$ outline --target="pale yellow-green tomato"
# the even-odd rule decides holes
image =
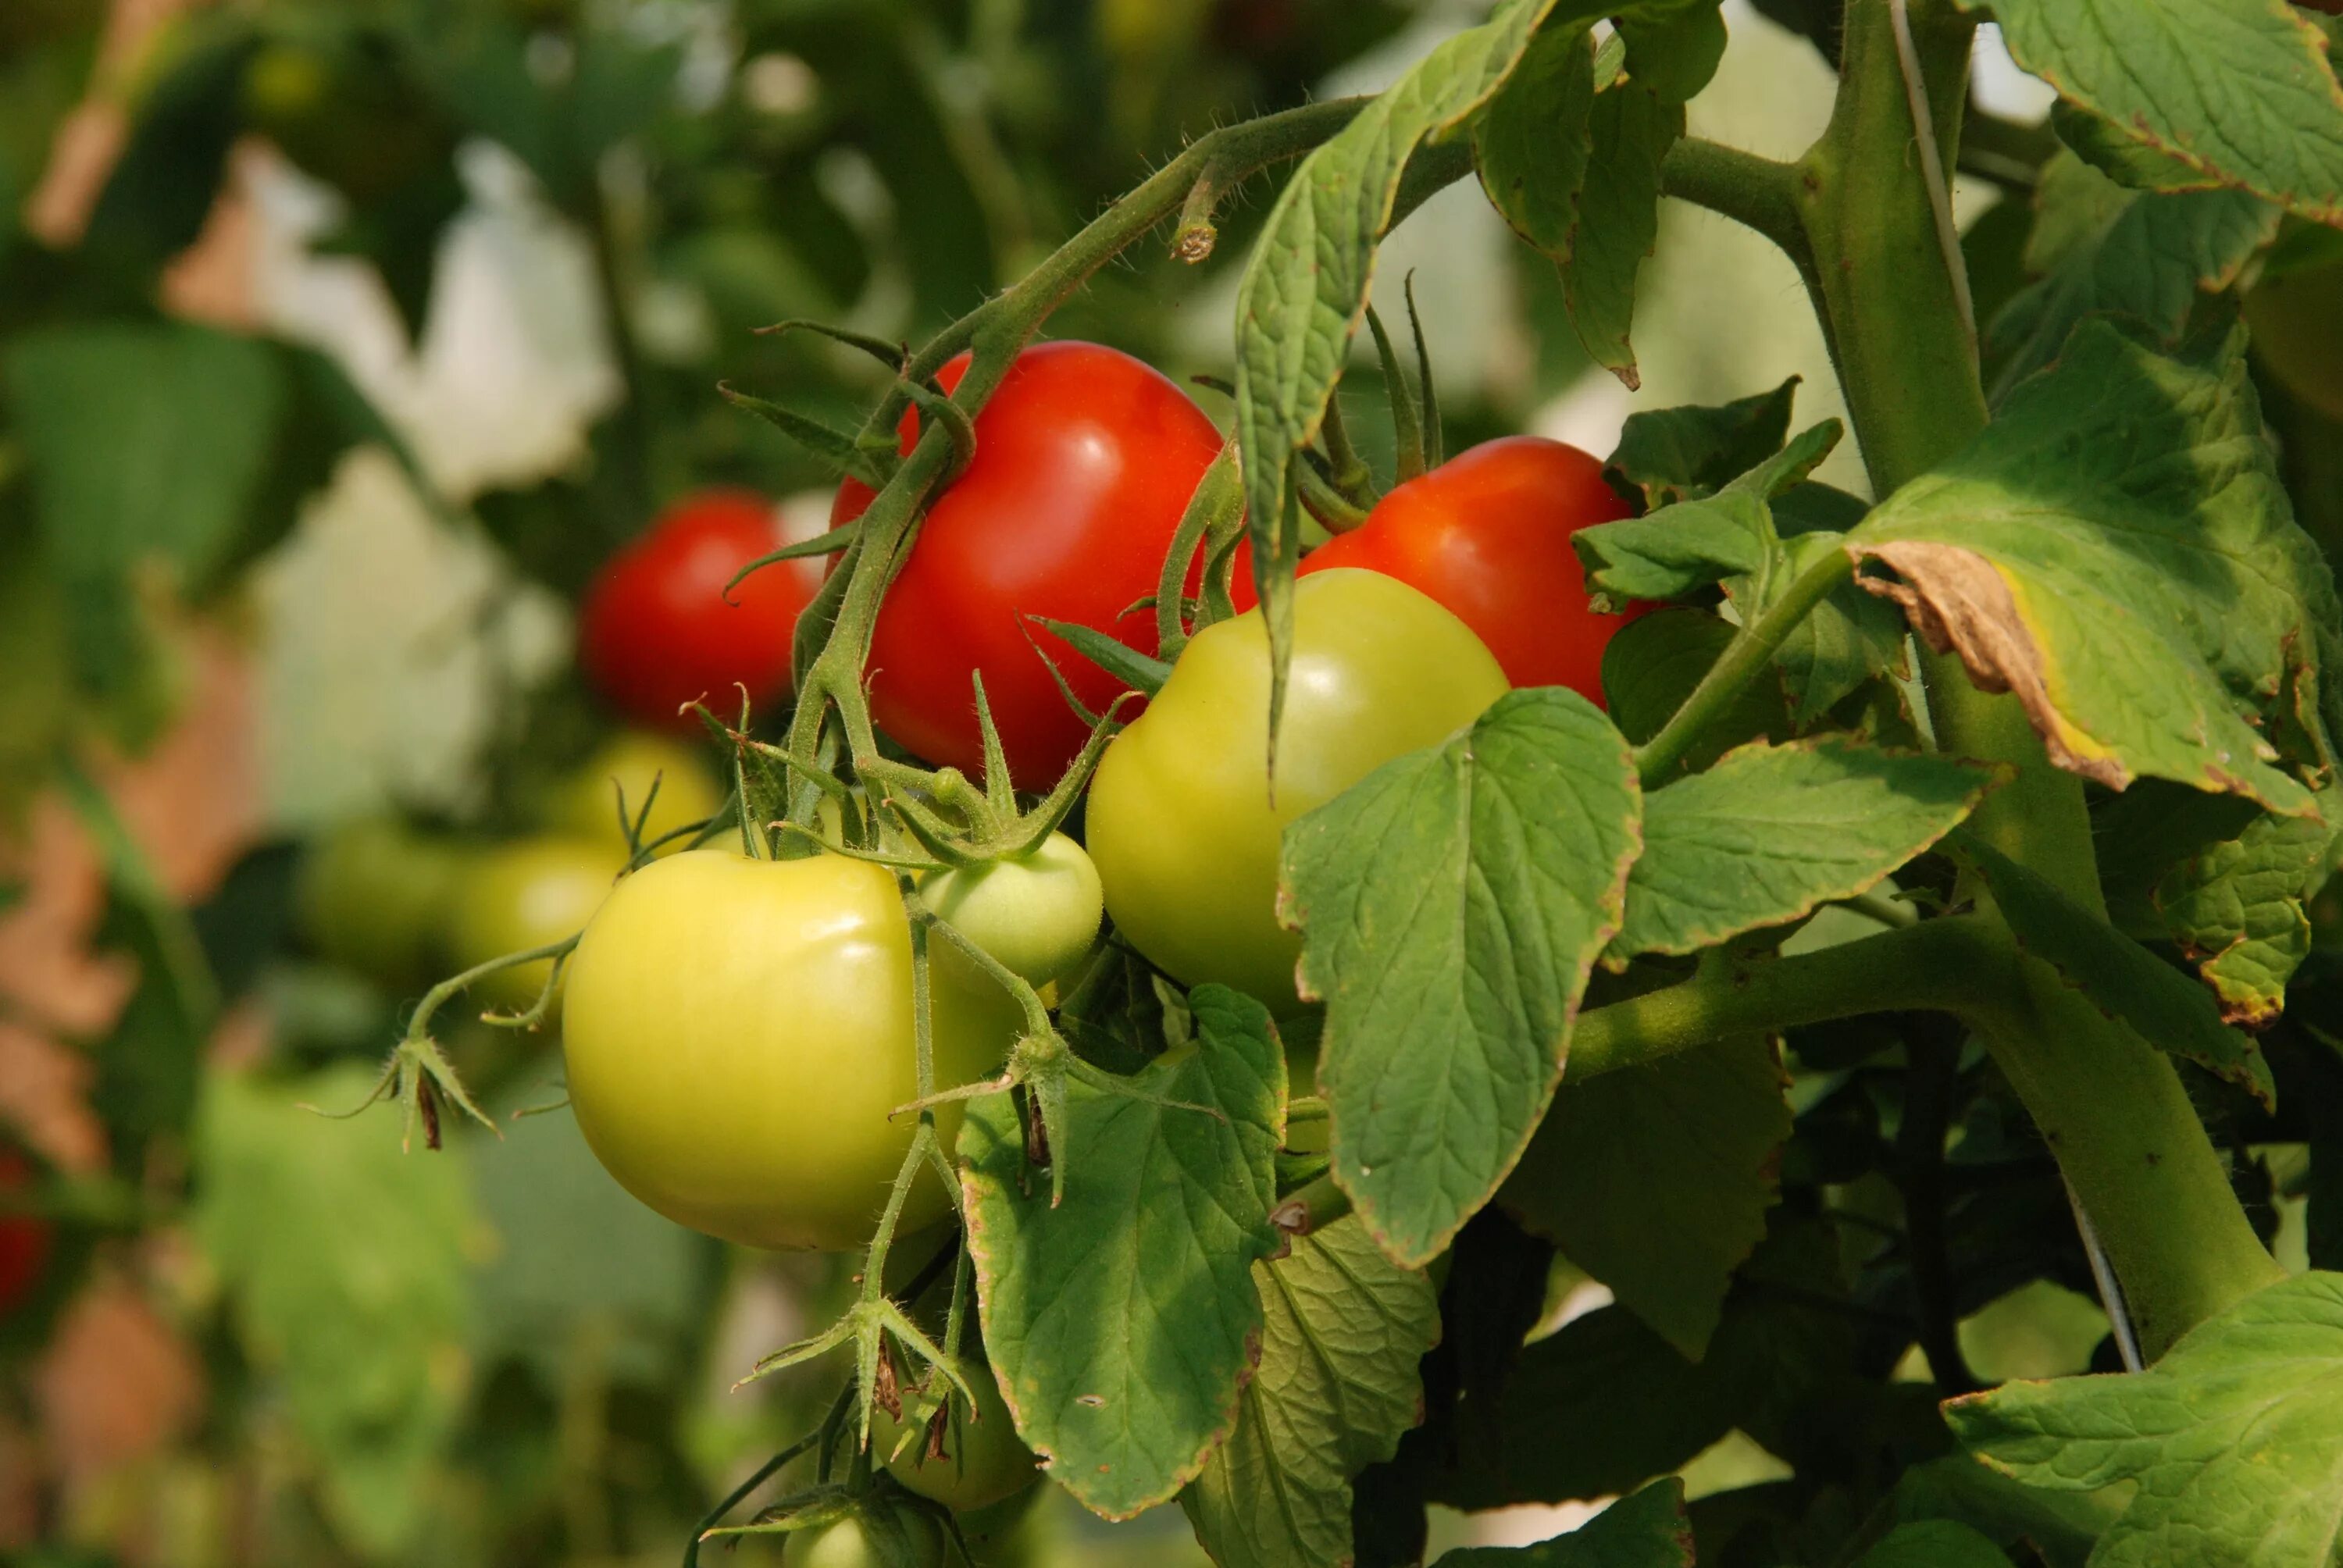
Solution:
[[[1086,838],[1117,930],[1150,960],[1186,984],[1219,981],[1249,992],[1280,1013],[1300,1005],[1294,975],[1302,938],[1280,925],[1275,910],[1281,839],[1286,827],[1394,758],[1441,741],[1471,723],[1509,687],[1495,658],[1463,621],[1422,592],[1374,571],[1339,568],[1302,577],[1294,587],[1292,654],[1272,800],[1266,751],[1271,665],[1265,628],[1258,608],[1212,627],[1192,640],[1146,710],[1109,745],[1091,789]]]
[[[458,972],[500,956],[557,942],[580,931],[607,898],[627,860],[622,848],[606,839],[576,835],[540,835],[492,845],[479,851],[460,872],[447,946]],[[471,995],[485,1006],[512,1010],[531,1007],[542,991],[552,960],[544,960],[498,971],[474,985]]]
[[[929,1457],[924,1426],[897,1451],[903,1435],[902,1423],[880,1408],[873,1411],[871,1433],[872,1452],[903,1487],[960,1513],[989,1507],[1024,1491],[1041,1477],[1035,1457],[1020,1439],[990,1368],[980,1361],[967,1370],[977,1398],[972,1419],[968,1402],[955,1393],[950,1401],[943,1457]]]
[[[311,849],[300,867],[297,895],[301,928],[321,955],[391,990],[405,990],[431,981],[466,858],[453,840],[422,832],[394,818],[367,818],[338,826]]]
[[[910,925],[891,871],[837,855],[759,862],[726,849],[700,849],[663,859],[625,879],[586,930],[566,980],[564,1044],[569,1100],[587,1141],[611,1174],[641,1201],[678,1222],[742,1244],[778,1249],[856,1250],[869,1241],[914,1131],[915,1118],[889,1114],[917,1097]],[[1021,1017],[999,987],[963,988],[936,970],[931,987],[934,1084],[939,1091],[978,1081],[1000,1069]],[[940,1181],[927,1174],[911,1191],[899,1226],[905,1232],[941,1219],[950,1205]],[[960,1122],[959,1106],[945,1106],[936,1117],[948,1151]]]
[[[703,749],[671,738],[640,731],[624,731],[604,743],[578,772],[560,785],[550,803],[549,819],[558,829],[606,839],[623,847],[626,839],[618,820],[618,790],[622,789],[629,819],[640,815],[648,799],[651,809],[640,836],[647,844],[675,829],[711,817],[725,802],[729,791],[719,784]],[[686,840],[679,839],[659,853],[670,853],[684,847]]]
[[[935,1521],[909,1508],[896,1507],[880,1515],[845,1518],[826,1525],[789,1533],[783,1558],[784,1568],[938,1568],[945,1560],[944,1533]]]
[[[927,874],[919,884],[922,900],[942,919],[1008,969],[1038,988],[1064,977],[1090,955],[1095,946],[1104,909],[1100,874],[1081,847],[1061,833],[1053,833],[1025,858]],[[930,941],[930,950],[966,981],[981,972],[947,941]]]

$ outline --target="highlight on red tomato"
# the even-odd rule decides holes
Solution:
[[[1635,606],[1624,614],[1601,614],[1589,607],[1583,568],[1570,542],[1575,531],[1632,516],[1632,508],[1603,478],[1601,460],[1563,442],[1515,435],[1481,444],[1387,493],[1362,524],[1308,554],[1298,568],[1302,575],[1336,568],[1365,568],[1416,587],[1465,622],[1490,648],[1515,687],[1565,686],[1602,706],[1602,653],[1621,626],[1650,607]],[[1238,595],[1241,607],[1252,603],[1249,581]]]
[[[1025,618],[1036,615],[1098,628],[1148,654],[1156,649],[1154,611],[1133,607],[1154,591],[1180,517],[1222,440],[1204,413],[1170,378],[1131,357],[1097,344],[1063,340],[1025,349],[974,422],[977,447],[970,464],[933,503],[877,618],[869,664],[871,710],[878,726],[922,758],[973,773],[983,759],[970,676],[980,670],[1012,775],[1021,787],[1047,789],[1082,748],[1088,729],[1062,699],[1041,649],[1083,703],[1096,710],[1119,695],[1122,684]],[[834,528],[861,516],[873,492],[851,479],[842,483],[831,513]],[[938,381],[951,389],[968,366],[965,355],[945,366]],[[1201,561],[1190,568],[1190,591],[1201,577]],[[916,427],[906,419],[906,449]]]
[[[764,497],[740,490],[709,489],[691,494],[664,511],[645,533],[606,564],[585,595],[579,616],[579,663],[594,689],[616,709],[638,724],[689,732],[697,723],[679,709],[697,699],[728,718],[737,713],[739,688],[759,707],[785,698],[791,686],[791,638],[797,619],[820,584],[820,566],[807,560],[781,562],[761,568],[727,594],[726,585],[741,568],[786,543],[778,509]]]
[[[48,1260],[53,1237],[47,1221],[26,1215],[0,1215],[0,1314],[4,1314],[30,1294]],[[20,1191],[30,1184],[33,1174],[31,1164],[18,1152],[0,1147],[0,1193]]]

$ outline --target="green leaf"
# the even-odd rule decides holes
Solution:
[[[1988,1463],[2035,1488],[2091,1491],[2129,1482],[2137,1489],[2090,1559],[2097,1568],[2141,1568],[2170,1562],[2180,1542],[2190,1563],[2325,1565],[2343,1548],[2343,1275],[2314,1271],[2269,1286],[2190,1331],[2144,1372],[2014,1383],[1949,1402],[1945,1411],[1960,1442]]]
[[[477,1350],[485,1362],[509,1356],[534,1368],[546,1387],[558,1390],[582,1374],[658,1384],[679,1375],[708,1309],[709,1290],[718,1278],[720,1249],[709,1239],[668,1221],[620,1189],[588,1150],[572,1115],[558,1111],[512,1123],[503,1138],[469,1148],[482,1217],[496,1241],[478,1275]]]
[[[2218,999],[2224,1019],[2253,1029],[2273,1021],[2284,1006],[2286,983],[2311,950],[2312,930],[2305,906],[2335,869],[2338,836],[2333,823],[2343,809],[2343,796],[2331,787],[2322,793],[2323,817],[2297,818],[2260,814],[2237,837],[2213,845],[2179,861],[2158,882],[2152,896],[2164,930],[2194,960]]]
[[[1474,128],[1475,164],[1489,198],[1517,233],[1557,264],[1574,331],[1590,356],[1633,389],[1641,385],[1628,337],[1637,270],[1656,239],[1661,160],[1684,130],[1683,97],[1666,99],[1642,77],[1622,77],[1596,92],[1593,48],[1584,30],[1550,25],[1539,34],[1519,67]],[[1715,23],[1713,4],[1694,10]]]
[[[1267,1220],[1285,1094],[1284,1060],[1265,1009],[1242,994],[1211,984],[1191,993],[1197,1040],[1166,1052],[1115,1094],[1077,1077],[1066,1081],[1065,1146],[1050,1151],[1064,1175],[1063,1205],[1052,1209],[1049,1175],[1028,1170],[1024,1131],[1011,1096],[990,1096],[971,1105],[959,1137],[986,1347],[1023,1440],[1050,1460],[1050,1474],[1095,1513],[1120,1519],[1168,1499],[1196,1476],[1238,1418],[1240,1391],[1259,1345],[1264,1317],[1251,1270],[1280,1240]]]
[[[1640,794],[1626,742],[1588,700],[1564,688],[1511,692],[1457,739],[1393,761],[1286,830],[1280,918],[1302,932],[1302,990],[1327,1003],[1319,1078],[1333,1118],[1332,1172],[1384,1251],[1403,1265],[1428,1262],[1495,1190],[1526,1142],[1558,1083],[1573,1020],[1594,960],[1617,928],[1626,872],[1640,845]]]
[[[1625,72],[1668,104],[1680,106],[1702,91],[1713,78],[1727,46],[1727,32],[1717,0],[1637,0],[1622,10],[1615,20],[1626,47]]]
[[[2024,69],[2050,82],[2066,100],[2098,117],[2111,133],[2320,222],[2343,223],[2343,99],[2318,27],[2290,5],[2219,0],[2161,0],[2150,15],[2117,8],[2077,12],[2070,0],[1993,0],[1991,10],[2012,55]],[[1962,0],[1966,9],[1983,9],[1983,0]]]
[[[2277,232],[2280,209],[2237,191],[2129,192],[2070,154],[2056,156],[2046,167],[2037,197],[2050,232],[2043,248],[2056,255],[2045,277],[2016,296],[1990,325],[1985,351],[1996,368],[1997,394],[2055,359],[2075,325],[2089,314],[2117,315],[2142,325],[2166,346],[2180,340],[2198,296],[2226,290]]]
[[[2024,1486],[1968,1455],[1957,1453],[1911,1466],[1899,1478],[1885,1505],[1895,1523],[1904,1524],[1945,1518],[1965,1523],[2006,1549],[2025,1543],[2052,1568],[2083,1568],[2099,1535],[2118,1511],[2103,1495],[2049,1493]]]
[[[1665,786],[1645,796],[1643,852],[1630,874],[1624,922],[1604,955],[1614,969],[1642,953],[1689,954],[1745,931],[1799,920],[1825,902],[1865,891],[1956,827],[1996,779],[1987,767],[1935,754],[1903,754],[1835,734],[1783,745],[1752,744],[1729,754],[1706,771]]]
[[[1854,1568],[2010,1568],[2010,1560],[1990,1538],[1966,1524],[1945,1519],[1901,1524],[1855,1561]]]
[[[1693,1568],[1693,1533],[1685,1514],[1683,1481],[1669,1476],[1613,1503],[1576,1529],[1536,1544],[1521,1548],[1475,1547],[1454,1550],[1439,1558],[1439,1568]]]
[[[1906,629],[1895,607],[1850,582],[1840,585],[1792,629],[1775,655],[1795,729],[1803,731],[1821,720],[1831,709],[1869,680],[1886,672],[1905,673]],[[1755,618],[1827,552],[1845,548],[1844,533],[1816,529],[1785,539],[1783,559],[1771,579],[1772,592],[1751,603],[1736,602],[1745,618]],[[1785,522],[1779,506],[1775,508],[1777,526]],[[1792,491],[1821,488],[1817,486],[1801,486]]]
[[[1571,537],[1583,563],[1593,602],[1599,608],[1618,606],[1631,600],[1674,599],[1730,577],[1765,575],[1777,557],[1779,548],[1769,509],[1762,495],[1730,490],[1710,497],[1674,503],[1642,517],[1584,528]]]
[[[1730,1275],[1765,1235],[1765,1213],[1778,1199],[1775,1158],[1793,1129],[1783,1072],[1772,1040],[1746,1036],[1662,1059],[1644,1070],[1610,1073],[1564,1087],[1498,1199],[1529,1230],[1546,1238],[1689,1359],[1699,1360],[1717,1327]]]
[[[2275,1087],[2266,1058],[2250,1038],[2225,1026],[2211,994],[2074,902],[2045,878],[1974,837],[1964,834],[1956,843],[1959,852],[1976,865],[2021,948],[2049,964],[2067,985],[2083,993],[2102,1014],[2125,1023],[2150,1045],[2189,1060],[2251,1091],[2267,1106],[2274,1101]]]
[[[1352,1477],[1365,1465],[1391,1459],[1402,1434],[1422,1419],[1423,1393],[1417,1363],[1441,1336],[1437,1293],[1422,1272],[1397,1268],[1382,1255],[1354,1215],[1294,1241],[1289,1256],[1252,1267],[1265,1312],[1259,1365],[1245,1388],[1235,1429],[1180,1499],[1198,1538],[1222,1568],[1280,1568],[1283,1564],[1343,1562],[1352,1556]]]
[[[373,1070],[353,1063],[295,1084],[275,1084],[228,1072],[210,1076],[196,1123],[195,1147],[200,1180],[193,1229],[224,1282],[236,1334],[261,1377],[290,1412],[330,1518],[357,1550],[371,1560],[402,1556],[430,1522],[416,1501],[453,1439],[465,1405],[464,1351],[471,1309],[463,1250],[473,1220],[460,1150],[412,1160],[402,1155],[395,1118],[329,1121],[303,1106],[354,1104],[371,1087]]]
[[[277,360],[266,344],[203,327],[178,324],[110,324],[54,328],[20,337],[0,362],[15,427],[29,461],[40,522],[59,574],[74,580],[114,582],[144,558],[159,558],[196,582],[233,552],[250,501],[261,485],[288,391]]]
[[[2262,727],[2266,711],[2327,753],[2336,696],[2319,691],[2317,665],[2332,658],[2343,617],[2327,564],[2292,519],[2246,374],[2242,330],[2205,341],[2170,359],[2101,321],[2078,326],[2056,366],[2022,385],[1972,444],[1887,498],[1847,540],[1850,551],[1894,568],[1902,580],[1859,579],[1901,603],[1931,646],[1955,648],[1980,685],[2017,695],[2056,765],[2117,789],[2139,775],[2247,795],[2272,809],[2297,815],[2312,809],[2311,792],[2281,768]]]
[[[1634,745],[1646,744],[1682,705],[1735,636],[1735,628],[1709,610],[1689,607],[1667,607],[1630,620],[1614,634],[1604,651],[1602,672],[1610,717],[1622,732]],[[1734,747],[1762,737],[1781,740],[1790,738],[1790,719],[1780,691],[1767,682],[1753,681],[1744,688],[1734,707],[1709,729],[1685,758],[1684,772],[1704,769]]]
[[[196,23],[192,37],[182,40],[166,69],[146,87],[136,106],[126,146],[108,173],[84,236],[86,248],[145,267],[156,267],[194,243],[212,212],[233,143],[245,128],[240,95],[246,65],[258,43],[243,18]]]
[[[2056,137],[2078,157],[2120,185],[2135,190],[2192,191],[2221,188],[2223,180],[2124,135],[2103,120],[2061,98],[2053,104],[2050,120]]]
[[[1272,648],[1271,736],[1280,725],[1292,639],[1292,579],[1301,544],[1293,467],[1299,450],[1315,437],[1366,306],[1375,251],[1390,222],[1407,162],[1419,145],[1465,122],[1506,81],[1555,0],[1503,0],[1489,21],[1444,40],[1333,137],[1304,159],[1280,196],[1240,282],[1237,307],[1236,399],[1256,584]]]
[[[1774,390],[1715,407],[1689,406],[1634,413],[1625,419],[1618,444],[1606,463],[1606,477],[1640,493],[1648,509],[1715,492],[1783,447],[1787,435],[1797,377],[1791,377]]]
[[[1170,676],[1172,665],[1131,648],[1109,633],[1087,625],[1064,621],[1037,615],[1027,618],[1068,643],[1078,654],[1133,689],[1152,697]]]

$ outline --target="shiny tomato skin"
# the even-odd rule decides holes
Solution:
[[[791,686],[791,639],[796,621],[820,583],[820,566],[801,560],[778,563],[752,574],[727,597],[725,585],[738,570],[785,543],[778,511],[765,498],[746,491],[710,489],[689,495],[660,515],[644,534],[611,558],[589,586],[579,611],[579,663],[592,688],[618,712],[639,724],[672,732],[696,733],[699,725],[681,707],[699,699],[727,720],[737,718],[741,687],[759,708],[785,698]]]
[[[1149,654],[1156,648],[1154,611],[1131,608],[1154,591],[1173,535],[1196,484],[1222,445],[1219,431],[1179,387],[1143,362],[1098,344],[1061,340],[1025,349],[975,420],[976,452],[968,468],[934,501],[877,618],[869,663],[872,715],[880,728],[919,755],[974,775],[983,760],[970,676],[980,670],[1013,777],[1021,788],[1047,789],[1083,746],[1088,730],[1060,694],[1038,644],[1086,706],[1098,710],[1121,691],[1122,684],[1023,618],[1033,614],[1097,628]],[[871,492],[849,479],[833,504],[833,527],[860,516]],[[965,356],[944,367],[938,381],[950,390],[966,369]]]
[[[1062,833],[1053,833],[1025,858],[927,873],[919,883],[923,902],[979,948],[1032,985],[1042,986],[1069,975],[1093,950],[1102,917],[1102,890],[1095,867],[1081,847]],[[942,942],[930,944],[941,960],[977,971],[959,950]]]
[[[699,849],[662,859],[623,879],[588,928],[565,980],[564,1050],[570,1102],[588,1143],[622,1187],[675,1221],[743,1244],[774,1249],[855,1250],[868,1243],[912,1135],[916,1119],[890,1113],[917,1096],[910,928],[890,871],[832,854],[783,861],[755,861],[729,849]],[[931,970],[933,1067],[938,1090],[970,1083],[998,1070],[1021,1017],[1001,989],[961,990],[940,969]],[[943,1218],[950,1198],[931,1175],[910,1191],[899,1234]],[[960,1122],[957,1104],[936,1114],[947,1151]]]
[[[0,1316],[7,1312],[30,1294],[49,1258],[54,1236],[47,1221],[27,1215],[0,1215]],[[33,1172],[30,1163],[14,1151],[0,1148],[0,1192],[19,1191],[30,1184]]]
[[[1634,607],[1624,615],[1601,614],[1588,608],[1583,566],[1569,541],[1582,528],[1625,518],[1633,508],[1603,480],[1601,461],[1572,446],[1535,437],[1515,436],[1485,442],[1388,492],[1359,528],[1338,536],[1303,558],[1301,575],[1347,566],[1378,570],[1423,591],[1463,620],[1489,647],[1515,687],[1565,686],[1603,706],[1600,669],[1604,648],[1620,627],[1649,607]]]
[[[1266,633],[1258,609],[1205,629],[1190,643],[1147,710],[1110,744],[1090,790],[1086,843],[1103,883],[1105,903],[1119,932],[1154,963],[1188,985],[1215,980],[1248,991],[1282,1014],[1300,1005],[1293,974],[1302,942],[1276,919],[1278,864],[1284,828],[1395,757],[1442,740],[1472,721],[1509,688],[1497,660],[1462,621],[1422,593],[1381,573],[1353,569],[1318,572],[1296,583],[1294,640],[1272,801],[1265,757],[1270,676]]]

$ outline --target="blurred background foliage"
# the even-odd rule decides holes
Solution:
[[[0,1307],[0,1552],[22,1563],[198,1565],[671,1563],[706,1504],[810,1422],[833,1373],[730,1388],[757,1356],[835,1313],[847,1285],[838,1260],[735,1253],[653,1217],[608,1181],[561,1113],[405,1155],[389,1112],[333,1122],[307,1108],[355,1105],[427,969],[411,932],[342,940],[300,900],[325,844],[392,865],[426,925],[447,923],[439,860],[531,829],[611,728],[570,667],[570,608],[591,572],[679,495],[722,483],[771,496],[799,535],[826,522],[825,472],[713,390],[727,381],[852,428],[884,371],[820,336],[756,329],[799,317],[915,339],[1016,277],[1189,136],[1242,116],[1381,85],[1477,7],[1432,0],[9,0],[0,5],[0,1282],[21,1285]],[[1821,342],[1787,263],[1722,220],[1671,204],[1638,313],[1641,393],[1586,372],[1550,270],[1463,186],[1441,195],[1386,247],[1380,288],[1416,276],[1453,447],[1526,428],[1605,451],[1630,410],[1749,396],[1801,373],[1804,420],[1839,411]],[[1199,266],[1141,246],[1068,304],[1051,330],[1114,343],[1180,376],[1227,373],[1234,282],[1267,185],[1229,210],[1216,255]],[[1962,1332],[1977,1371],[2037,1375],[2082,1366],[2101,1339],[2064,1220],[1990,1224],[1997,1284]],[[1795,154],[1827,114],[1831,65],[1796,26],[1827,6],[1728,5],[1735,45],[1693,129],[1775,155]],[[1108,1530],[1046,1490],[1000,1560],[1097,1563],[1195,1561],[1177,1514]],[[1833,1152],[1877,1118],[1871,1082],[1815,1042],[1785,1182],[1843,1181]],[[2020,159],[1960,189],[1984,304],[2022,282],[2030,168]],[[559,1097],[545,1043],[473,1030],[450,1047],[498,1117]],[[1738,1433],[1693,1463],[1695,1494],[1784,1473]],[[2047,99],[2001,63],[1980,95],[2023,136]],[[1344,389],[1372,445],[1377,388],[1365,365]],[[1556,1519],[1476,1524],[1479,1540],[1540,1539]],[[1592,1300],[1564,1269],[1545,1328]],[[1859,487],[1851,449],[1825,476]]]

